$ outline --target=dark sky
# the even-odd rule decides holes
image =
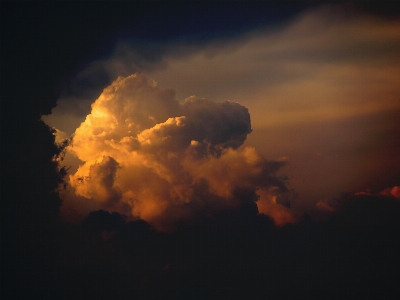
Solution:
[[[378,24],[391,43],[380,43],[371,52],[339,47],[323,53],[313,65],[333,63],[329,71],[340,82],[343,70],[359,76],[353,69],[335,69],[336,61],[356,62],[362,73],[370,67],[371,56],[381,59],[382,73],[375,73],[370,82],[381,82],[378,91],[388,91],[394,95],[381,105],[392,108],[390,112],[362,103],[366,111],[378,113],[356,114],[357,104],[340,123],[329,112],[317,111],[329,119],[320,126],[295,121],[302,118],[283,107],[265,105],[258,111],[254,103],[260,103],[257,97],[239,103],[210,101],[215,97],[235,96],[209,84],[206,78],[220,80],[217,73],[209,74],[204,60],[196,61],[196,53],[208,52],[210,62],[224,68],[231,61],[216,60],[227,41],[235,55],[238,43],[247,40],[250,53],[259,54],[253,46],[275,41],[273,33],[263,40],[265,30],[295,39],[290,27],[294,19],[305,20],[301,16],[317,16],[323,1],[287,2],[161,2],[44,3],[1,2],[1,246],[1,299],[33,298],[50,299],[110,298],[117,299],[177,299],[266,298],[291,299],[301,296],[312,298],[378,298],[395,293],[399,270],[397,241],[399,237],[399,144],[398,105],[395,101],[398,76],[398,51],[399,11],[395,1],[345,2],[345,20],[358,19],[361,25]],[[133,49],[138,61],[135,69],[160,82],[160,92],[142,79],[141,84],[163,99],[170,99],[164,88],[176,87],[178,96],[189,97],[193,93],[211,100],[191,100],[181,108],[173,98],[167,106],[171,113],[156,109],[151,116],[161,127],[138,129],[138,141],[153,143],[166,132],[180,137],[168,144],[147,149],[143,157],[167,170],[182,171],[159,158],[149,159],[166,148],[179,158],[193,148],[193,160],[183,160],[186,170],[201,170],[203,175],[191,175],[190,202],[180,205],[157,198],[153,202],[146,189],[132,189],[148,196],[149,202],[163,208],[162,214],[151,214],[140,198],[133,213],[125,214],[127,202],[114,202],[113,198],[124,199],[130,190],[119,180],[117,188],[109,184],[121,179],[120,174],[148,184],[155,194],[154,172],[132,173],[120,152],[89,165],[91,179],[80,193],[98,204],[65,207],[69,176],[73,175],[80,180],[79,174],[60,163],[66,145],[55,144],[54,132],[40,118],[59,104],[59,119],[72,112],[78,121],[72,132],[90,111],[90,104],[117,78],[110,78],[110,73],[96,74],[94,65],[108,66],[120,49]],[[267,109],[282,110],[291,123],[282,127],[279,119],[266,118],[260,113]],[[77,152],[79,142],[84,145],[87,135],[76,134],[75,154],[86,163],[89,152]],[[233,74],[226,88],[243,84],[245,95],[253,87],[243,78],[238,82]],[[184,67],[195,67],[200,63],[195,81],[185,81]],[[187,178],[180,176],[174,192],[186,194]],[[300,64],[299,72],[314,71],[319,77],[326,73]],[[190,131],[173,131],[172,122],[176,125],[192,126]],[[309,86],[300,84],[289,95],[303,93]],[[314,199],[302,206],[300,192]],[[70,217],[73,224],[61,221],[60,210]],[[243,145],[243,141],[249,132],[249,117],[254,131]],[[288,53],[288,59],[296,63],[298,52]],[[183,151],[178,143],[189,143],[192,148]],[[279,97],[271,84],[269,97]],[[290,126],[302,128],[303,136],[292,130]],[[108,195],[101,206],[96,202],[102,195]],[[329,13],[326,20],[342,22]],[[363,23],[366,15],[378,21]],[[338,172],[328,177],[323,169]],[[140,78],[125,80],[137,85]],[[299,141],[290,144],[284,135]],[[292,183],[282,177],[286,172],[291,177]],[[128,48],[117,48],[121,40]],[[186,122],[179,118],[178,112],[184,114]],[[204,121],[204,113],[214,116]],[[366,133],[365,124],[373,124]],[[89,97],[92,102],[78,102]],[[310,53],[303,52],[306,62]],[[189,133],[197,139],[186,139]],[[297,215],[289,212],[295,206]],[[305,117],[316,118],[312,112]]]

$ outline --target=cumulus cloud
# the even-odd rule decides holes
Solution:
[[[256,202],[262,203],[260,212],[269,215],[280,225],[293,219],[287,208],[275,201],[265,201],[273,188],[275,196],[287,190],[284,181],[276,174],[282,165],[283,161],[268,161],[252,147],[241,147],[251,130],[250,115],[246,107],[232,101],[216,102],[191,96],[182,102],[175,101],[175,91],[171,89],[162,89],[151,79],[141,74],[135,74],[125,78],[120,77],[107,87],[93,104],[91,112],[76,130],[68,150],[82,162],[76,172],[69,177],[69,193],[64,193],[64,206],[73,206],[77,196],[82,201],[91,202],[93,207],[119,212],[131,219],[142,219],[161,229],[167,228],[175,223],[193,218],[200,214],[211,214],[224,209],[235,209],[246,204],[256,206]],[[82,214],[86,214],[85,209],[75,207]]]
[[[284,171],[291,176],[291,186],[297,190],[301,199],[292,209],[307,210],[323,197],[332,197],[342,190],[361,190],[367,187],[377,189],[396,184],[396,169],[391,166],[398,161],[398,133],[400,80],[399,53],[400,42],[399,19],[365,14],[350,5],[321,5],[307,10],[278,25],[244,32],[221,39],[208,39],[201,43],[189,43],[181,40],[152,42],[129,39],[117,41],[112,55],[93,62],[71,80],[51,115],[44,117],[45,122],[71,135],[88,114],[97,119],[89,126],[95,135],[107,134],[104,140],[94,139],[103,146],[97,148],[96,141],[76,140],[75,148],[87,148],[79,154],[83,161],[99,159],[97,149],[109,147],[105,154],[117,160],[115,155],[122,155],[122,151],[137,151],[147,146],[148,155],[156,155],[158,145],[181,148],[188,144],[184,131],[190,129],[194,146],[206,134],[211,143],[216,143],[225,133],[211,129],[228,123],[217,118],[211,119],[212,112],[225,109],[211,101],[197,99],[184,105],[178,102],[194,94],[210,99],[231,100],[247,107],[251,115],[251,123],[254,131],[245,142],[267,157],[290,156],[291,160]],[[177,90],[160,90],[149,81],[145,88],[149,94],[146,102],[137,98],[134,103],[141,109],[125,107],[125,114],[135,116],[121,120],[128,125],[123,133],[108,129],[103,133],[104,124],[112,124],[115,119],[109,119],[107,93],[112,95],[113,91],[103,93],[104,99],[96,101],[96,107],[91,111],[90,105],[104,86],[110,85],[109,89],[122,83],[110,83],[119,76],[126,76],[136,72],[142,72],[157,81],[160,86],[174,86]],[[235,138],[223,141],[224,147],[209,147],[207,143],[201,143],[196,149],[199,153],[218,152],[241,144],[241,140]],[[201,120],[200,107],[208,117],[210,131]],[[137,89],[132,95],[146,93]],[[177,142],[177,133],[185,136]],[[170,134],[175,138],[160,140]],[[89,157],[92,148],[95,157]],[[315,157],[316,150],[323,155]],[[166,100],[158,102],[157,96]],[[242,132],[242,139],[248,134]],[[87,130],[82,125],[79,130]]]

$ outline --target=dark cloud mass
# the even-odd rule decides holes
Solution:
[[[82,223],[83,229],[69,225],[66,231],[62,256],[64,272],[63,286],[66,297],[94,295],[124,299],[129,297],[166,299],[208,298],[213,299],[243,297],[254,299],[264,299],[270,297],[277,299],[291,299],[295,297],[303,297],[335,299],[340,298],[368,298],[378,299],[384,295],[389,296],[396,292],[399,262],[398,257],[399,220],[400,206],[399,200],[392,196],[365,194],[348,194],[337,199],[340,209],[337,213],[326,216],[324,221],[315,221],[307,217],[295,225],[276,228],[268,217],[246,209],[225,211],[178,225],[174,232],[166,234],[154,231],[143,221],[125,223],[120,214],[103,211],[92,212]],[[75,291],[71,290],[70,286],[76,286],[80,282],[85,282],[85,288]],[[88,257],[87,261],[76,260],[76,257]]]

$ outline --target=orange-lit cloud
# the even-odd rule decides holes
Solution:
[[[395,186],[391,188],[388,188],[384,190],[380,193],[381,195],[390,196],[400,199],[400,186]]]
[[[291,162],[284,169],[291,179],[289,184],[298,192],[301,199],[291,209],[301,211],[313,208],[320,199],[333,197],[342,191],[357,191],[369,187],[376,190],[397,184],[397,166],[400,162],[398,137],[400,109],[400,23],[399,19],[368,15],[349,5],[322,5],[302,12],[295,17],[278,25],[198,44],[184,43],[180,41],[143,44],[144,48],[155,55],[157,59],[144,58],[137,49],[138,43],[123,39],[115,45],[115,51],[110,57],[96,61],[76,76],[74,93],[62,95],[51,115],[44,118],[48,124],[71,134],[90,112],[85,122],[78,128],[73,150],[83,162],[100,160],[99,151],[120,163],[129,159],[132,166],[140,161],[136,168],[155,170],[160,178],[172,180],[176,173],[175,162],[185,162],[187,168],[195,168],[183,157],[190,154],[173,150],[174,146],[182,150],[189,145],[202,153],[209,151],[214,153],[241,144],[241,139],[235,137],[222,148],[214,148],[214,129],[220,126],[217,117],[209,127],[198,126],[196,116],[189,112],[213,102],[187,99],[185,106],[178,102],[194,94],[210,99],[231,100],[229,107],[238,102],[245,106],[250,114],[253,132],[244,144],[257,148],[257,152],[269,157],[289,156]],[[122,91],[123,80],[111,83],[90,110],[90,104],[104,86],[119,76],[125,76],[139,71],[156,80],[160,86],[175,87],[177,91],[169,89],[161,90],[147,77],[145,86],[136,81],[137,89],[132,88],[129,92],[134,101],[120,112],[122,103],[113,100],[114,90]],[[86,85],[99,74],[105,74],[106,79],[97,87],[96,96],[88,96],[91,87]],[[208,149],[207,143],[202,143],[199,133],[208,134],[212,147]],[[168,158],[160,159],[159,147],[168,148]],[[77,205],[95,207],[98,203],[76,200]],[[147,202],[140,211],[156,211]],[[174,188],[177,195],[188,193],[184,188]],[[116,176],[124,171],[125,167],[118,169]],[[211,111],[224,108],[215,106]]]
[[[277,226],[281,226],[290,223],[294,223],[296,220],[291,211],[286,206],[278,204],[278,195],[273,193],[272,191],[263,190],[259,190],[258,193],[260,198],[257,202],[258,212],[262,213],[271,217],[274,221]]]
[[[154,81],[140,74],[135,74],[125,78],[120,77],[107,87],[92,105],[92,110],[85,120],[76,130],[68,150],[82,162],[76,172],[69,176],[69,192],[64,193],[64,206],[76,207],[76,202],[89,202],[86,206],[82,204],[79,213],[84,214],[89,210],[89,206],[119,212],[131,219],[141,218],[161,229],[167,228],[176,222],[191,219],[200,214],[211,214],[220,210],[237,208],[245,202],[258,203],[259,211],[272,217],[278,225],[293,221],[288,209],[275,201],[266,200],[272,187],[276,193],[286,191],[285,183],[275,174],[284,163],[280,161],[268,161],[252,147],[241,147],[251,130],[250,116],[247,108],[233,101],[215,102],[193,96],[182,102],[175,101],[175,90],[158,88]]]

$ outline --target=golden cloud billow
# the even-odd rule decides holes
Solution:
[[[272,187],[277,191],[285,191],[285,184],[276,174],[283,162],[268,161],[252,147],[241,147],[251,130],[250,116],[246,107],[231,101],[215,102],[193,96],[182,102],[175,101],[175,92],[170,89],[159,89],[154,81],[141,74],[135,74],[124,78],[120,77],[107,87],[92,105],[92,110],[85,120],[76,130],[71,145],[67,149],[83,162],[74,175],[70,175],[70,184],[77,196],[94,200],[100,208],[122,213],[133,219],[141,218],[160,229],[167,229],[176,222],[187,220],[205,213],[212,213],[220,210],[238,208],[242,203],[250,201],[256,208],[257,194],[263,195],[263,204]],[[261,211],[274,218],[274,211],[279,212],[279,224],[284,223],[280,220],[292,220],[289,210],[280,204],[271,202],[268,207],[273,209]],[[68,205],[68,198],[63,200]],[[282,214],[288,215],[282,219]]]

